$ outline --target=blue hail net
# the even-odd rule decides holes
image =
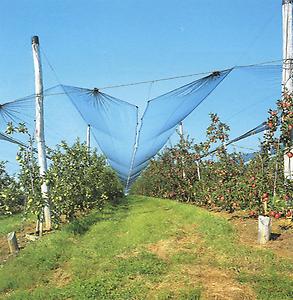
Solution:
[[[87,126],[90,125],[92,134],[94,138],[91,146],[104,154],[110,164],[128,188],[147,166],[151,158],[155,156],[174,135],[177,126],[183,119],[185,128],[189,131],[204,132],[209,122],[208,112],[219,113],[221,120],[231,125],[231,136],[235,137],[228,144],[233,144],[247,138],[259,138],[258,134],[266,129],[265,121],[268,109],[273,107],[276,100],[280,97],[281,85],[281,73],[282,69],[280,65],[260,65],[248,67],[238,67],[218,72],[214,72],[207,76],[191,82],[148,101],[145,111],[138,123],[138,116],[139,112],[137,106],[104,93],[98,89],[89,89],[64,85],[59,85],[44,91],[44,113],[46,146],[52,147],[64,140],[72,144],[78,136],[81,140],[85,140]],[[17,144],[26,145],[28,137],[20,133],[9,137],[4,133],[8,122],[17,125],[24,122],[33,137],[35,129],[35,94],[30,96],[0,104],[0,160],[14,161],[10,156],[17,152]]]
[[[115,171],[116,171],[123,182],[127,182],[127,177],[131,163],[133,150],[137,131],[138,107],[103,93],[96,89],[92,90],[83,89],[75,87],[61,85],[62,87],[87,124],[91,126],[95,138],[101,150],[105,155],[109,163]]]
[[[22,142],[17,140],[13,138],[12,138],[6,134],[2,133],[0,133],[0,140],[6,141],[11,143],[14,144],[21,146],[26,147],[27,145],[23,143]]]
[[[52,147],[64,140],[73,143],[77,137],[85,137],[86,128],[90,124],[92,133],[96,143],[97,148],[105,154],[109,163],[118,174],[122,181],[126,182],[133,151],[137,129],[138,109],[137,107],[126,102],[110,96],[95,89],[92,90],[83,88],[62,85],[58,85],[44,91],[44,103],[45,137],[47,146]],[[9,121],[17,127],[20,122],[25,124],[32,136],[34,134],[35,126],[35,96],[30,96],[25,98],[3,104],[0,111],[0,128],[3,133]],[[17,140],[23,144],[27,143],[27,136],[20,134],[15,134]]]
[[[236,142],[249,137],[253,135],[255,135],[264,131],[268,129],[269,128],[266,122],[264,122],[262,123],[256,127],[241,135],[236,138],[235,138],[231,140],[227,143],[227,146],[233,143],[237,143]]]
[[[230,138],[234,141],[229,144],[228,150],[233,151],[238,148],[240,152],[247,151],[259,151],[259,143],[263,136],[263,131],[267,128],[263,123],[268,118],[268,109],[276,109],[276,102],[281,96],[282,65],[271,64],[269,65],[261,65],[245,67],[235,67],[223,81],[220,86],[211,93],[206,101],[202,104],[184,120],[184,128],[188,134],[198,142],[205,140],[205,132],[210,123],[209,112],[217,113],[221,120],[230,126]]]
[[[140,174],[143,169],[147,166],[150,159],[163,147],[175,130],[179,122],[186,118],[219,84],[229,73],[231,69],[221,72],[216,72],[204,78],[197,80],[163,95],[148,101],[147,107],[141,121],[141,126],[139,131],[132,164],[129,172],[128,185],[132,183]]]

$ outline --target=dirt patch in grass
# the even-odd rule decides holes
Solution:
[[[118,259],[126,259],[139,256],[140,253],[142,253],[138,250],[136,249],[135,250],[128,252],[126,252],[116,255],[117,260]]]
[[[198,245],[201,243],[201,239],[199,235],[195,232],[196,225],[190,225],[179,229],[174,237],[166,240],[161,240],[158,242],[147,246],[147,249],[151,252],[155,254],[160,258],[166,260],[170,259],[173,255],[181,251],[190,252]]]
[[[6,237],[5,236],[1,236],[0,239],[0,264],[2,264],[6,261],[9,256],[9,249]]]
[[[148,250],[156,255],[160,258],[165,260],[169,259],[169,258],[176,250],[174,246],[175,246],[174,240],[162,240],[154,244],[152,244],[147,247]]]
[[[173,298],[169,299],[177,299],[176,296],[180,295],[182,289],[186,290],[199,289],[201,295],[200,299],[215,300],[252,300],[256,299],[255,294],[250,286],[245,284],[241,284],[236,280],[232,271],[227,270],[223,270],[200,263],[181,265],[179,269],[177,268],[166,276],[164,278],[157,286],[152,287],[152,292],[148,295],[148,299],[156,299],[152,296],[162,293],[164,291],[169,291]]]
[[[257,241],[258,231],[258,220],[251,218],[244,218],[246,219],[236,217],[232,218],[230,216],[229,220],[235,227],[241,243],[256,247],[260,249],[270,249],[278,256],[293,260],[293,227],[290,227],[290,221],[286,220],[280,220],[272,219],[272,239],[265,245],[259,245]]]
[[[188,289],[201,288],[201,299],[234,300],[248,300],[257,299],[250,286],[244,284],[240,284],[235,278],[233,271],[219,269],[210,265],[210,259],[213,254],[207,252],[207,248],[203,247],[203,243],[201,237],[195,232],[194,228],[190,227],[181,230],[180,235],[167,240],[162,240],[154,244],[148,245],[148,250],[155,254],[162,259],[170,261],[176,259],[175,263],[176,267],[157,286],[153,287],[153,291],[150,296],[158,293],[169,290],[174,296],[179,295],[183,287]]]
[[[190,279],[201,283],[203,287],[202,294],[203,299],[231,300],[235,300],[246,299],[244,300],[256,299],[255,295],[251,288],[247,285],[239,284],[234,278],[233,274],[226,270],[222,270],[208,266],[203,266],[191,267],[189,266],[184,269],[184,272]]]
[[[70,283],[71,281],[71,275],[64,270],[65,269],[60,267],[56,269],[55,268],[53,275],[51,279],[51,283],[52,283],[57,287],[63,287]]]

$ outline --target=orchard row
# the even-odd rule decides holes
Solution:
[[[210,114],[211,122],[206,131],[206,141],[197,144],[191,139],[182,137],[179,143],[173,147],[165,149],[157,158],[152,160],[150,165],[134,185],[131,192],[150,196],[170,198],[186,202],[190,202],[206,207],[226,210],[230,212],[237,210],[247,210],[252,217],[258,214],[269,214],[276,218],[284,217],[292,219],[293,197],[293,182],[284,176],[284,155],[290,159],[293,155],[292,148],[293,105],[291,95],[285,95],[277,104],[277,108],[269,111],[267,126],[259,152],[253,154],[253,158],[245,162],[245,155],[235,152],[229,153],[226,146],[229,140],[229,126],[221,122],[217,114]]]

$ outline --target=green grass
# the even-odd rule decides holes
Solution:
[[[16,214],[18,215],[6,216],[0,216],[0,234],[1,236],[6,234],[12,231],[14,231],[18,230],[21,226],[23,222],[23,218],[21,214]]]
[[[0,271],[0,299],[140,299],[201,299],[205,295],[209,282],[205,282],[206,278],[191,274],[197,270],[216,270],[225,274],[230,274],[234,283],[252,289],[256,299],[292,299],[292,277],[293,267],[289,261],[280,258],[270,251],[253,248],[239,243],[236,232],[226,219],[214,215],[202,209],[172,201],[143,197],[130,196],[117,206],[109,206],[101,212],[93,212],[89,215],[66,226],[61,230],[27,246],[17,257],[8,261]],[[5,221],[6,229],[18,222],[17,216]],[[4,220],[0,220],[0,226]]]

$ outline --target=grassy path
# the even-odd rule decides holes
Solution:
[[[227,220],[196,207],[177,203],[173,201],[130,196],[118,207],[110,207],[101,212],[94,212],[82,220],[66,226],[60,231],[45,237],[40,241],[30,244],[14,259],[5,264],[0,271],[0,299],[138,299],[269,299],[284,300],[293,298],[293,264],[270,251],[257,249],[241,244],[233,227]]]

